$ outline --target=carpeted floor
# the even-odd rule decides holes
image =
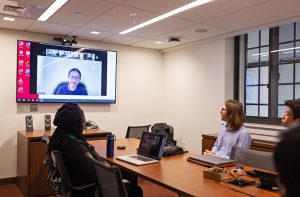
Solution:
[[[175,193],[159,186],[148,181],[143,179],[139,179],[139,185],[143,188],[144,196],[145,197],[161,197],[159,196],[166,197],[177,197],[179,196]],[[23,195],[21,191],[19,189],[16,184],[10,184],[6,185],[0,185],[0,197],[23,197]]]

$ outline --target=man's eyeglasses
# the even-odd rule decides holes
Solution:
[[[81,77],[75,76],[77,77],[71,76],[68,77],[72,80],[77,80],[77,81],[81,79]]]

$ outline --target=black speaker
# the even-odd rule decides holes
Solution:
[[[26,131],[33,131],[33,117],[31,115],[28,115],[25,117]]]
[[[51,115],[45,115],[44,122],[45,126],[45,130],[51,130]]]

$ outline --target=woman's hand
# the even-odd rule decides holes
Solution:
[[[213,155],[214,153],[215,152],[211,150],[211,151],[207,149],[206,149],[203,154],[208,155]]]

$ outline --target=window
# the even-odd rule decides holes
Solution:
[[[274,123],[279,123],[285,108],[284,101],[288,99],[300,98],[300,22],[297,23],[295,23],[249,33],[245,35],[245,54],[244,83],[244,104],[247,122]]]

